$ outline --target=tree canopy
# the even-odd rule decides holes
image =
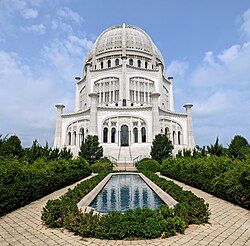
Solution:
[[[250,147],[248,141],[243,137],[239,135],[236,135],[231,141],[230,145],[229,146],[229,154],[232,159],[245,159],[246,154],[250,154]]]
[[[103,156],[103,150],[102,146],[100,146],[98,138],[98,136],[94,135],[88,135],[84,142],[82,144],[80,148],[79,156],[81,156],[86,159],[89,163],[89,164],[93,164]]]
[[[160,163],[162,163],[162,160],[172,156],[172,151],[174,148],[172,144],[171,140],[169,140],[167,136],[163,134],[158,134],[154,137],[156,138],[153,140],[150,154],[152,158],[156,160]]]

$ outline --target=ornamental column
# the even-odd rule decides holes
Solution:
[[[195,144],[194,139],[193,127],[192,120],[192,112],[191,108],[193,107],[193,104],[189,103],[187,103],[183,106],[186,108],[187,120],[187,144],[188,149],[190,149],[194,148]]]
[[[57,108],[57,117],[56,122],[55,135],[53,148],[56,148],[61,149],[62,147],[62,117],[61,117],[63,113],[63,108],[66,107],[62,104],[58,104],[54,106]]]
[[[90,123],[89,134],[92,135],[97,135],[97,110],[98,98],[98,94],[96,93],[91,93],[89,94],[90,100]]]
[[[76,84],[76,88],[75,101],[75,112],[77,112],[83,109],[83,105],[82,104],[80,108],[80,103],[79,88],[79,83],[81,79],[80,77],[75,77]]]
[[[152,137],[154,140],[155,134],[156,136],[159,132],[160,134],[160,127],[159,118],[159,114],[158,99],[160,95],[161,94],[157,92],[153,92],[151,95],[152,101],[152,133],[153,133]]]

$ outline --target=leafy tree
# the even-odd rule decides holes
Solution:
[[[59,158],[62,159],[68,160],[73,158],[73,155],[70,150],[65,147],[60,151],[59,156]]]
[[[32,146],[30,148],[26,148],[25,150],[25,154],[24,159],[30,164],[31,164],[36,160],[39,158],[43,157],[44,156],[44,152],[43,147],[39,145],[38,141],[35,139],[33,142]]]
[[[246,154],[249,154],[250,152],[250,147],[248,141],[243,137],[239,135],[236,135],[231,141],[230,145],[229,146],[229,153],[230,157],[234,159],[238,159],[242,160],[246,158]]]
[[[172,156],[172,151],[174,148],[172,144],[171,140],[169,140],[167,136],[163,134],[158,134],[154,137],[156,138],[153,140],[150,154],[152,158],[156,160],[160,163],[162,163],[162,160]]]
[[[208,154],[213,155],[219,156],[219,157],[223,155],[223,146],[220,144],[219,143],[218,137],[217,137],[214,145],[211,144],[210,146],[207,146]]]
[[[89,164],[93,164],[103,156],[103,150],[102,146],[100,146],[98,138],[98,136],[94,135],[88,135],[84,144],[83,142],[80,148],[79,156],[81,156],[86,159],[89,163]]]
[[[20,139],[16,136],[15,135],[8,138],[6,135],[3,139],[1,134],[0,136],[0,156],[11,157],[15,157],[20,158],[23,152],[23,148],[22,148]]]
[[[197,145],[196,146],[193,150],[193,156],[194,158],[198,158],[207,156],[206,146],[205,148],[205,146],[201,147]]]

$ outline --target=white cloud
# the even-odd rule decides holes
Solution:
[[[38,139],[39,143],[44,144],[47,139],[52,146],[56,114],[55,104],[62,101],[66,106],[66,111],[73,111],[75,88],[74,76],[78,75],[82,76],[83,57],[85,56],[88,49],[92,44],[88,39],[70,35],[65,39],[55,40],[45,46],[42,51],[43,60],[37,61],[36,66],[29,67],[16,53],[9,53],[0,49],[0,75],[1,81],[0,100],[0,104],[5,106],[1,108],[1,125],[0,134],[15,134],[21,138],[23,146],[30,146],[35,138]]]
[[[42,55],[45,61],[50,63],[54,68],[58,70],[58,76],[65,79],[72,79],[82,71],[83,61],[83,57],[85,57],[87,51],[93,43],[85,38],[82,39],[72,35],[70,35],[65,39],[59,40],[55,40],[48,45],[44,46],[42,51]]]
[[[67,7],[63,7],[65,8],[60,9],[57,11],[57,15],[63,18],[69,19],[70,20],[76,23],[77,24],[81,24],[83,22],[83,18],[77,13],[73,11],[69,8]]]
[[[186,61],[175,61],[170,64],[170,71],[177,75],[177,79],[173,80],[175,98],[178,98],[180,110],[183,103],[190,101],[194,104],[193,113],[194,121],[194,128],[196,140],[199,145],[209,144],[214,142],[218,135],[220,140],[225,146],[235,134],[239,134],[249,138],[248,126],[250,121],[250,114],[246,113],[250,106],[250,71],[249,67],[250,47],[250,41],[241,45],[237,44],[223,50],[217,54],[211,51],[206,52],[203,59],[200,60],[200,65],[193,68],[188,65]]]
[[[203,62],[213,66],[216,65],[216,64],[213,52],[211,51],[209,51],[205,53],[205,57],[203,58]]]
[[[21,13],[22,14],[24,18],[29,19],[36,18],[38,15],[38,11],[35,9],[30,8],[26,8],[22,10]]]
[[[4,51],[0,51],[0,73],[1,81],[0,100],[0,104],[5,106],[1,108],[1,133],[6,134],[16,134],[21,137],[25,146],[30,146],[35,137],[44,143],[45,139],[49,140],[53,131],[52,127],[54,123],[54,110],[52,109],[55,98],[59,98],[52,79],[44,77],[36,77],[32,72],[30,67],[24,64],[23,60],[15,53],[8,53]]]
[[[21,30],[28,32],[33,32],[41,35],[44,34],[45,34],[46,28],[43,24],[40,24],[36,25],[30,25],[25,27],[21,27]]]
[[[52,29],[56,29],[55,30],[59,28],[65,32],[68,33],[73,33],[73,29],[71,25],[63,22],[61,19],[54,19],[51,21],[51,25]]]
[[[250,7],[249,9],[245,11],[242,18],[243,20],[243,22],[240,28],[240,30],[244,33],[249,37],[250,37]]]
[[[226,63],[231,61],[235,59],[238,55],[241,48],[241,46],[239,45],[234,45],[230,47],[230,48],[223,51],[218,55],[218,57],[222,62]]]
[[[176,60],[171,62],[167,69],[167,73],[169,76],[173,76],[175,79],[175,77],[179,78],[184,76],[185,75],[187,70],[188,70],[188,63],[184,61],[178,61]]]

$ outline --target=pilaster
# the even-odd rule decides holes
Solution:
[[[159,112],[158,99],[160,95],[160,93],[154,92],[151,94],[152,102],[152,128],[153,136],[152,136],[154,140],[155,134],[156,136],[159,132],[160,134],[160,129],[159,116]]]
[[[89,134],[92,135],[97,135],[97,110],[98,98],[98,94],[96,93],[91,93],[89,94],[90,100],[90,121]]]
[[[62,147],[62,120],[61,116],[63,113],[63,108],[66,107],[62,104],[58,104],[54,106],[57,108],[57,117],[56,122],[55,135],[53,148],[57,148],[61,149]]]
[[[193,128],[192,119],[192,112],[191,108],[193,107],[193,104],[189,103],[187,103],[183,106],[186,108],[187,118],[187,141],[188,149],[191,149],[195,147],[194,138]]]

